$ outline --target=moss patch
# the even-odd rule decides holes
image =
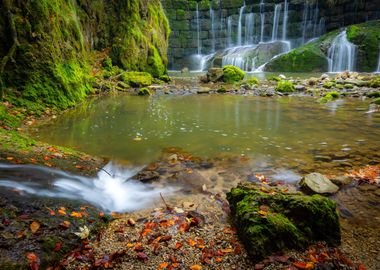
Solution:
[[[307,196],[300,193],[289,194],[273,189],[265,192],[261,191],[259,186],[251,183],[244,183],[233,189],[226,195],[229,202],[233,217],[238,229],[238,233],[252,259],[257,261],[274,252],[288,248],[304,248],[313,241],[325,241],[329,244],[336,245],[340,243],[340,226],[335,202],[325,197],[319,195]]]
[[[283,93],[295,92],[295,87],[293,83],[291,81],[287,81],[286,80],[282,81],[279,81],[276,88],[276,91]]]
[[[223,67],[223,81],[226,83],[231,83],[238,82],[244,79],[246,73],[239,68],[231,65],[227,65]]]
[[[153,77],[149,74],[151,73],[143,72],[126,72],[123,74],[123,78],[124,82],[134,87],[138,87],[147,86],[151,85],[153,82]]]

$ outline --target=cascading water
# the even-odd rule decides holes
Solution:
[[[254,13],[250,13],[246,15],[245,20],[245,43],[246,45],[253,44],[254,40],[254,35],[253,37],[254,31],[254,20],[255,18]]]
[[[283,21],[282,30],[282,40],[286,40],[287,38],[287,29],[288,15],[288,11],[289,5],[287,0],[285,0],[284,7]]]
[[[260,5],[260,22],[261,20],[260,42],[263,42],[264,40],[264,32],[265,16],[264,9],[265,7],[264,0],[261,0]]]
[[[211,27],[211,35],[212,39],[211,44],[212,44],[212,48],[211,48],[214,53],[215,49],[215,18],[213,9],[210,6],[210,9],[209,13],[210,11]]]
[[[198,55],[201,55],[202,48],[201,47],[201,41],[200,36],[201,30],[199,14],[199,10],[198,1],[196,4],[196,14],[197,30],[197,51]]]
[[[328,51],[329,65],[329,72],[355,71],[353,70],[355,69],[356,51],[357,50],[356,46],[348,41],[346,31],[343,31],[336,37],[334,39],[331,46]]]
[[[166,196],[175,191],[175,188],[169,187],[162,188],[155,185],[144,184],[131,178],[140,170],[138,169],[124,169],[109,163],[103,170],[98,173],[96,177],[92,178],[74,175],[55,169],[31,165],[18,165],[0,164],[0,170],[8,176],[6,178],[0,174],[0,186],[21,191],[28,194],[54,198],[62,198],[85,201],[110,212],[115,211],[121,212],[130,211],[152,206],[160,197],[160,192]],[[31,181],[23,182],[23,178],[31,179]],[[19,177],[24,174],[28,177]],[[46,179],[44,184],[41,179]],[[16,175],[11,178],[10,175]]]
[[[379,51],[378,64],[376,72],[379,73],[380,73],[380,49]]]
[[[242,22],[243,14],[245,7],[245,1],[244,4],[240,9],[239,14],[238,28],[237,35],[237,45],[240,46],[242,45]]]
[[[231,16],[227,18],[227,34],[228,42],[228,46],[231,47],[233,46],[232,37],[232,18]]]
[[[274,14],[273,22],[272,37],[272,41],[273,41],[277,40],[278,34],[279,25],[279,21],[281,9],[281,4],[277,4],[275,5]]]

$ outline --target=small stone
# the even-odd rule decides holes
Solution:
[[[306,87],[303,85],[295,85],[296,92],[297,91],[302,91],[306,90]]]
[[[300,184],[300,186],[308,191],[312,191],[313,193],[326,194],[331,194],[336,193],[339,189],[339,187],[332,183],[328,178],[323,175],[319,173],[310,173],[301,179]]]
[[[343,186],[351,184],[353,180],[353,178],[349,176],[339,176],[334,178],[333,179],[332,177],[331,182],[339,186]]]

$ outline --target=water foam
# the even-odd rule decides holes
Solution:
[[[19,190],[32,195],[57,198],[62,198],[85,201],[107,211],[127,212],[154,206],[154,202],[158,200],[161,192],[165,196],[170,195],[175,189],[172,187],[161,187],[151,184],[144,184],[131,178],[141,169],[131,169],[119,167],[110,162],[93,178],[75,175],[67,173],[54,169],[37,166],[27,165],[16,165],[0,164],[0,168],[3,172],[0,176],[0,186]],[[23,171],[29,171],[29,177],[35,173],[40,176],[35,180],[29,181],[21,181],[22,177],[12,177],[13,173],[22,175]],[[37,180],[42,175],[53,178],[50,188],[46,183],[37,182]],[[6,177],[4,175],[11,175]]]

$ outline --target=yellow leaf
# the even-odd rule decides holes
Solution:
[[[202,266],[198,265],[194,265],[189,268],[192,270],[201,270],[202,268]]]
[[[73,217],[82,218],[82,213],[78,212],[72,212],[70,216]]]
[[[261,210],[259,210],[258,213],[263,216],[264,216],[268,215],[268,212]]]
[[[33,234],[37,232],[40,227],[40,223],[36,221],[34,221],[30,224],[30,228]]]
[[[66,215],[67,214],[65,210],[61,209],[59,209],[58,212],[59,215]]]

